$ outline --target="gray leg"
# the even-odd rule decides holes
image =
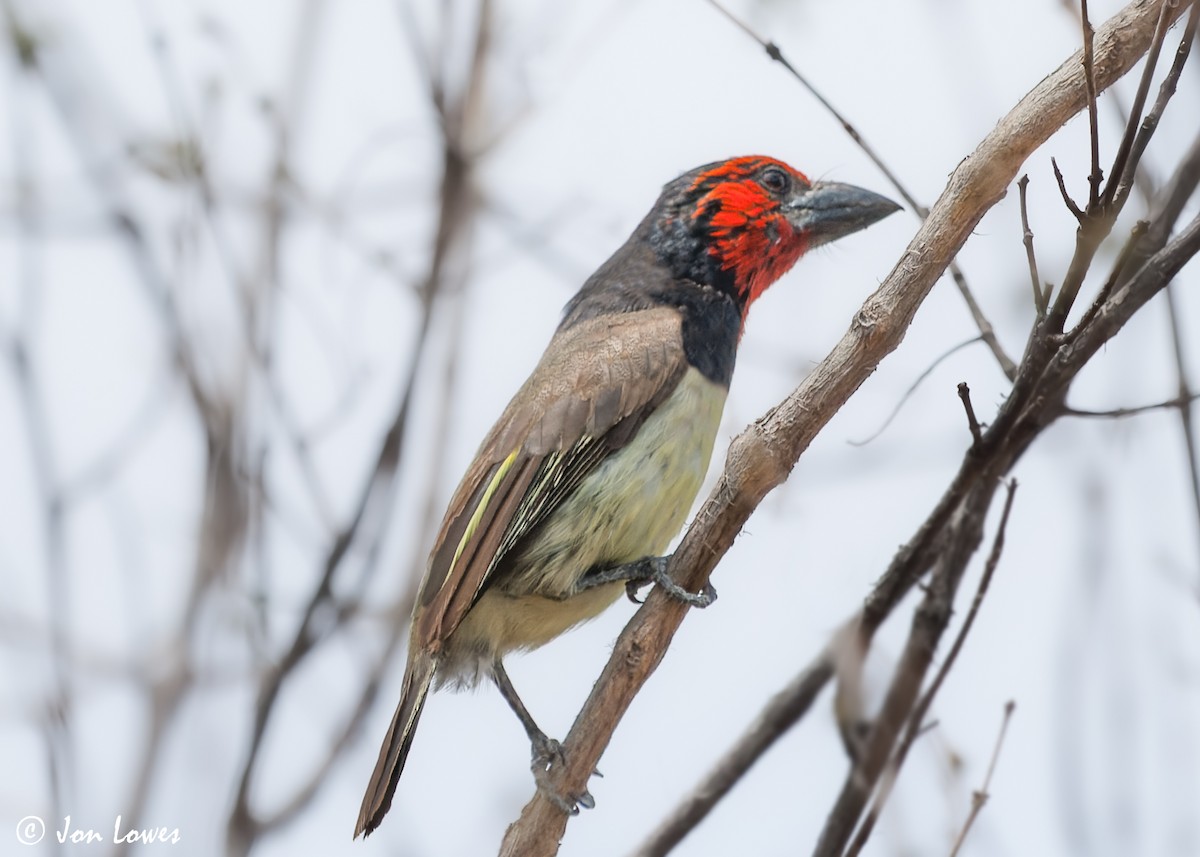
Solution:
[[[693,607],[706,608],[716,600],[716,590],[707,582],[703,591],[697,594],[688,591],[674,582],[667,572],[669,557],[648,557],[630,563],[589,573],[580,581],[579,588],[583,590],[618,581],[625,581],[627,596],[636,603],[640,603],[636,596],[638,587],[647,583],[654,583],[668,595]]]
[[[499,658],[492,665],[492,678],[504,698],[523,725],[531,743],[531,767],[537,787],[558,807],[569,815],[577,815],[580,807],[591,809],[596,805],[594,799],[586,789],[581,795],[565,796],[557,791],[549,779],[548,772],[553,764],[563,764],[564,758],[560,742],[550,738],[539,728],[517,693]]]

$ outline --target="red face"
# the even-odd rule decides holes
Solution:
[[[789,270],[811,245],[809,231],[790,220],[785,206],[790,200],[809,191],[812,185],[805,175],[776,159],[758,155],[732,159],[713,166],[696,176],[690,190],[699,194],[691,217],[703,225],[708,237],[707,251],[722,270],[731,274],[743,305],[747,309],[767,288]]]
[[[645,239],[678,280],[714,287],[734,299],[744,319],[749,306],[775,281],[788,271],[806,251],[864,228],[899,209],[895,203],[877,194],[855,186],[833,182],[812,182],[802,173],[774,158],[748,155],[700,167],[668,183],[650,215],[634,235]]]

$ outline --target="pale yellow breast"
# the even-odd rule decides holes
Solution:
[[[450,640],[450,648],[474,651],[478,656],[538,647],[574,625],[598,615],[624,591],[619,583],[573,595],[581,576],[593,568],[615,566],[649,556],[661,555],[682,527],[708,468],[726,396],[725,388],[704,378],[698,371],[689,368],[672,395],[648,418],[630,444],[606,459],[550,517],[541,528],[535,541],[516,556],[504,582],[498,581],[474,605]]]

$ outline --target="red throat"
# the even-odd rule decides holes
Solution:
[[[714,218],[709,253],[719,259],[722,270],[730,271],[743,302],[744,312],[777,280],[789,271],[806,250],[808,242],[804,235],[797,233],[785,217],[777,213],[741,218],[739,222],[721,226],[717,222],[738,220],[742,211],[733,211]]]
[[[808,248],[807,236],[797,232],[779,209],[779,202],[768,194],[750,174],[761,167],[765,158],[747,158],[729,162],[699,178],[696,183],[717,181],[698,203],[693,218],[708,216],[709,254],[717,259],[721,269],[732,274],[743,308],[743,316],[763,292],[790,269]]]

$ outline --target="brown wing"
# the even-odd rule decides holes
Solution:
[[[414,618],[416,643],[435,648],[453,632],[482,591],[498,561],[525,534],[546,518],[603,459],[630,441],[652,410],[671,393],[688,367],[682,345],[680,315],[666,307],[585,320],[556,335],[534,371],[484,441],[452,499],[431,555]]]

